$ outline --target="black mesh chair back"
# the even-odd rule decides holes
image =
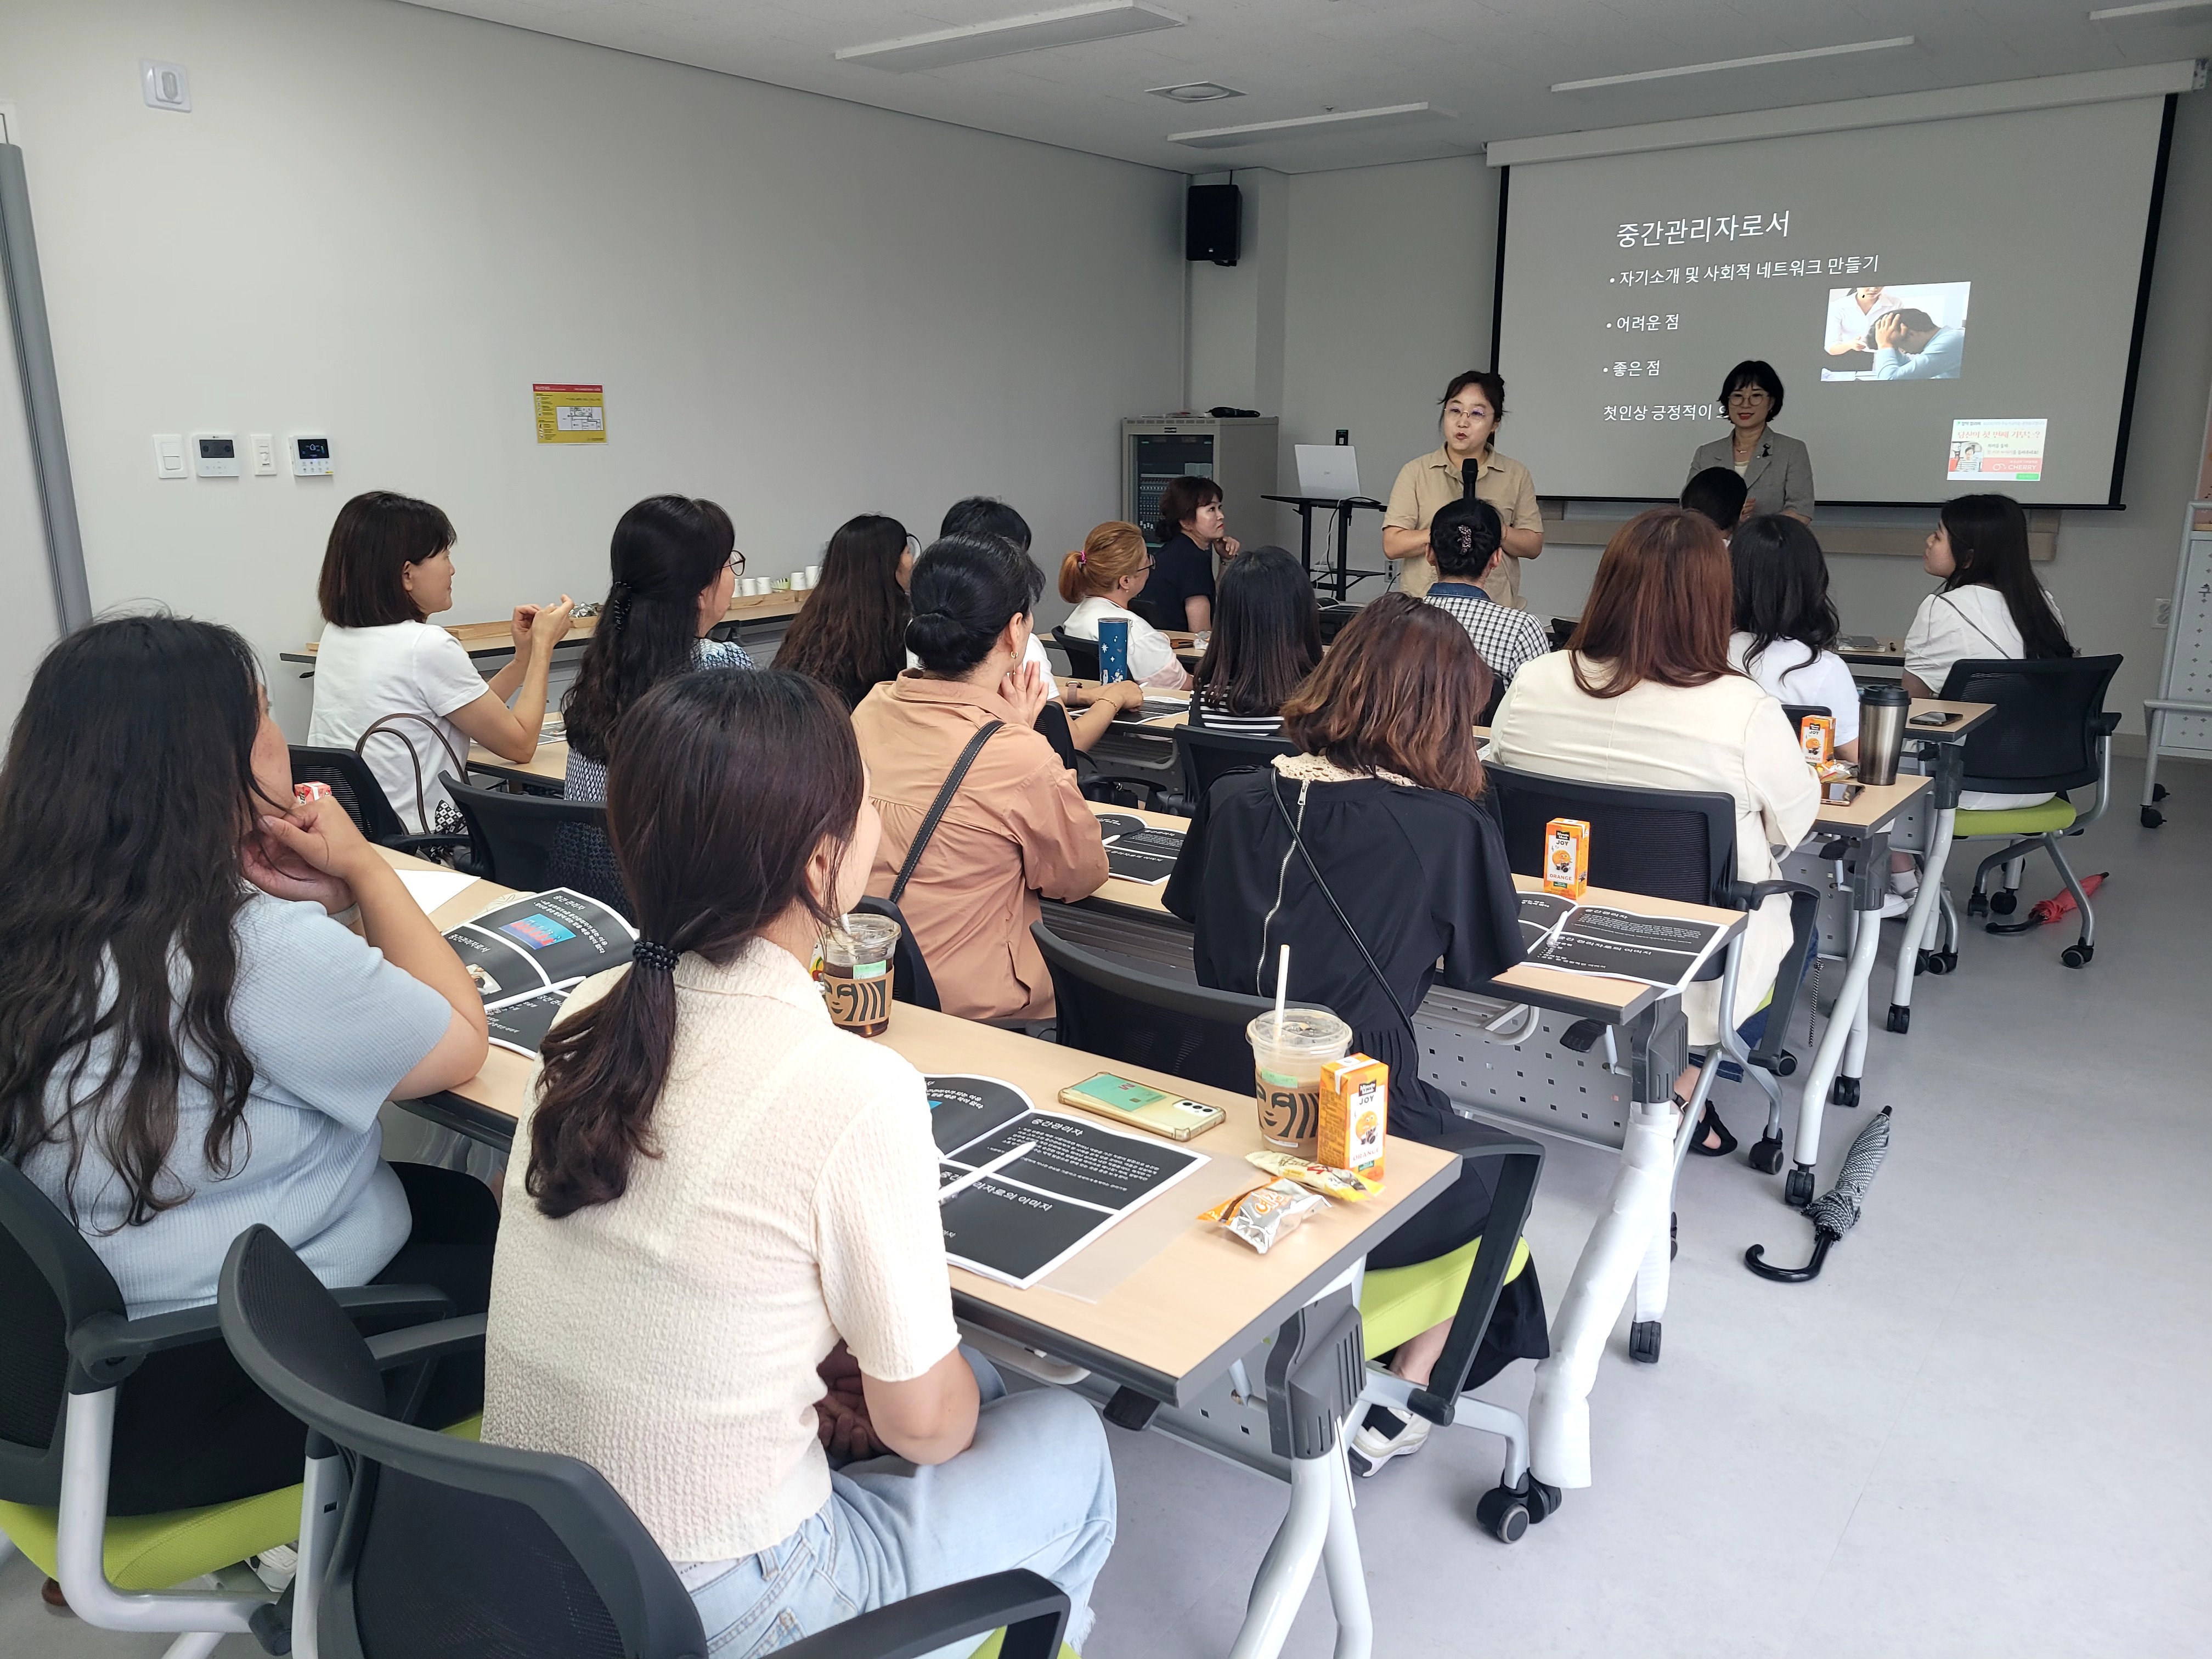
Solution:
[[[1134,615],[1162,632],[1187,630],[1189,626],[1187,615],[1171,615],[1159,602],[1139,596],[1131,600],[1128,607]]]
[[[1100,675],[1098,647],[1095,640],[1085,640],[1069,636],[1061,627],[1056,626],[1052,630],[1053,641],[1066,654],[1070,665],[1070,672],[1075,678],[1097,680]]]
[[[477,788],[462,783],[447,774],[441,779],[468,826],[478,871],[489,879],[526,892],[563,886],[585,893],[629,917],[629,905],[606,833],[605,805]]]
[[[1039,921],[1030,928],[1051,973],[1056,998],[1057,1043],[1109,1060],[1152,1068],[1229,1090],[1246,1091],[1253,1086],[1251,1048],[1245,1032],[1250,1019],[1274,1006],[1269,999],[1211,989],[1139,971],[1123,961],[1107,958],[1071,944]]]
[[[14,1164],[0,1157],[0,1500],[52,1508],[59,1502],[63,1427],[70,1360],[68,1346],[69,1333],[99,1313],[123,1317],[125,1304],[118,1286],[75,1226]]]
[[[2016,660],[1962,660],[1952,665],[1940,693],[1942,699],[1995,704],[1996,712],[1969,732],[1963,742],[1964,789],[2002,793],[2060,793],[2095,784],[2100,778],[2100,739],[2111,727],[2103,708],[2105,693],[2123,658],[2117,655]]]
[[[294,784],[313,781],[325,784],[368,840],[386,844],[409,834],[367,763],[352,750],[294,744],[289,749]]]
[[[1187,725],[1172,729],[1172,737],[1181,763],[1186,796],[1194,812],[1219,779],[1237,772],[1255,770],[1268,767],[1273,757],[1294,753],[1294,746],[1286,738],[1234,734],[1200,726]]]
[[[873,915],[897,923],[902,932],[893,953],[893,1000],[933,1011],[941,1011],[940,997],[912,928],[897,906],[887,898],[865,896],[854,907],[855,913]]]
[[[1338,634],[1358,615],[1362,606],[1340,602],[1320,605],[1318,617],[1322,639],[1325,645],[1333,643]]]
[[[1782,707],[1783,713],[1793,732],[1802,732],[1803,720],[1811,716],[1832,717],[1834,711],[1826,706],[1810,705],[1798,705],[1784,703]]]
[[[1580,622],[1579,617],[1555,617],[1548,619],[1547,628],[1551,650],[1557,651],[1565,649]]]
[[[1591,825],[1589,880],[1595,885],[1688,902],[1736,908],[1729,890],[1735,863],[1735,802],[1729,794],[1664,791],[1551,777],[1494,765],[1486,769],[1496,799],[1509,866],[1516,875],[1542,874],[1546,823],[1554,817],[1579,819]]]

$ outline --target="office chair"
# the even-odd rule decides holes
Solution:
[[[1067,659],[1071,675],[1076,678],[1094,680],[1100,678],[1099,653],[1097,641],[1070,636],[1061,626],[1055,625],[1052,631],[1052,640]]]
[[[1531,1256],[1522,1233],[1545,1156],[1537,1143],[1469,1121],[1460,1123],[1442,1147],[1467,1161],[1496,1161],[1492,1210],[1480,1237],[1441,1259],[1364,1273],[1359,1302],[1369,1375],[1347,1421],[1357,1421],[1366,1405],[1386,1404],[1417,1412],[1439,1425],[1460,1425],[1500,1435],[1509,1447],[1500,1483],[1477,1503],[1478,1519],[1502,1541],[1511,1543],[1559,1506],[1559,1489],[1535,1481],[1527,1465],[1528,1431],[1523,1416],[1466,1395],[1465,1383],[1504,1286],[1525,1271]],[[1053,978],[1060,1045],[1244,1094],[1255,1085],[1247,1025],[1274,1005],[1266,998],[1210,989],[1147,973],[1077,946],[1039,922],[1030,927]],[[1376,1364],[1407,1340],[1449,1318],[1453,1326],[1427,1389],[1414,1389]]]
[[[1054,750],[1066,768],[1078,775],[1078,788],[1086,799],[1116,805],[1136,805],[1159,811],[1172,810],[1172,787],[1161,779],[1108,770],[1076,747],[1067,714],[1058,700],[1048,700],[1039,713],[1035,728]],[[1135,792],[1139,799],[1130,800],[1116,792],[1125,789]]]
[[[914,932],[898,907],[887,898],[865,895],[854,905],[854,913],[876,915],[895,922],[901,930],[892,957],[894,972],[893,999],[932,1011],[941,1011],[941,1002],[932,975]]]
[[[471,872],[526,893],[565,885],[602,902],[628,918],[631,910],[606,833],[605,805],[473,787],[444,773],[440,779],[470,829]]]
[[[2094,957],[2094,909],[2060,848],[2062,838],[2081,835],[2105,813],[2110,796],[2111,737],[2121,717],[2103,708],[2105,693],[2124,658],[2117,655],[2025,660],[1977,659],[1954,663],[1940,693],[1943,700],[1993,703],[1997,710],[1964,738],[1962,790],[2018,794],[2054,792],[2052,799],[2029,807],[1957,810],[1954,841],[1997,837],[2010,843],[1978,865],[1968,904],[1968,915],[2008,915],[2015,909],[2017,876],[2010,868],[1998,892],[1986,891],[1992,869],[2012,866],[2036,850],[2046,852],[2080,909],[2081,925],[2078,940],[2060,953],[2064,966],[2081,969]],[[1946,890],[1941,905],[1947,951],[1955,951],[1959,921]],[[2086,817],[2069,799],[2069,791],[2094,785],[2095,793]]]
[[[273,1231],[257,1224],[234,1241],[222,1273],[218,1304],[222,1334],[240,1364],[270,1396],[310,1427],[323,1499],[341,1518],[303,1542],[295,1631],[312,1632],[326,1659],[422,1659],[422,1656],[510,1654],[538,1659],[704,1659],[707,1645],[695,1603],[651,1535],[606,1480],[581,1461],[434,1434],[392,1417],[380,1370],[482,1348],[485,1317],[453,1318],[368,1342],[351,1327],[332,1296]],[[1070,1604],[1046,1579],[1019,1571],[967,1582],[883,1608],[779,1650],[791,1659],[892,1659],[1005,1627],[1004,1659],[1047,1659],[1058,1651]]]
[[[294,785],[313,781],[327,785],[365,838],[378,845],[420,855],[465,854],[470,845],[468,836],[454,834],[416,834],[408,831],[368,763],[353,750],[295,744],[289,746]]]
[[[1294,753],[1294,747],[1286,738],[1231,733],[1187,724],[1171,731],[1181,766],[1184,793],[1194,815],[1218,781],[1234,773],[1267,769],[1273,757]]]
[[[276,1601],[243,1564],[300,1535],[305,1431],[298,1421],[258,1393],[223,1347],[214,1305],[131,1320],[116,1282],[75,1225],[12,1163],[0,1158],[0,1329],[6,1333],[0,1365],[0,1534],[59,1583],[73,1613],[100,1629],[177,1634],[166,1659],[204,1659],[227,1632],[276,1636],[285,1625]],[[325,1293],[337,1319],[381,1328],[445,1317],[453,1306],[441,1291],[425,1286],[374,1285]],[[173,1589],[213,1572],[228,1581],[222,1591]]]

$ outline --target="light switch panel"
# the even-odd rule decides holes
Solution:
[[[191,475],[187,461],[183,434],[154,434],[154,444],[156,456],[157,478],[185,479]]]
[[[256,476],[274,476],[279,471],[272,434],[249,434],[248,444],[252,473]]]

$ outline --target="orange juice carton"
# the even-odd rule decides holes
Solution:
[[[1802,718],[1800,726],[1800,736],[1804,758],[1808,764],[1817,768],[1826,765],[1834,758],[1834,720],[1829,715],[1811,714]]]
[[[1554,818],[1546,825],[1543,884],[1546,890],[1580,901],[1587,890],[1590,828],[1587,822],[1565,818]]]
[[[1316,1161],[1330,1167],[1350,1170],[1372,1182],[1380,1183],[1383,1178],[1389,1072],[1388,1064],[1358,1053],[1322,1063],[1321,1085],[1319,1149]]]

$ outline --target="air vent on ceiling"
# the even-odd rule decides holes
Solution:
[[[1218,82],[1204,81],[1148,89],[1149,94],[1183,104],[1194,104],[1243,96],[1242,91]]]

